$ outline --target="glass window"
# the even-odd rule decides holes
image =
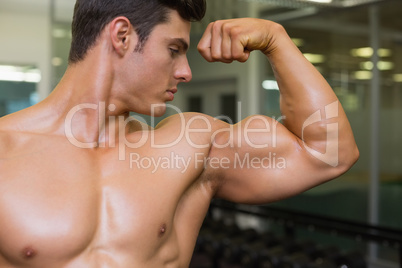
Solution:
[[[318,214],[362,222],[367,222],[369,215],[369,196],[371,164],[370,158],[373,146],[371,138],[372,108],[371,95],[374,64],[372,60],[373,50],[370,46],[371,38],[373,34],[370,29],[370,6],[366,5],[360,7],[336,9],[287,20],[281,22],[302,52],[325,77],[339,98],[351,123],[360,152],[360,159],[352,169],[340,178],[313,189],[301,195],[274,204],[274,206],[290,208]],[[400,16],[402,9],[402,2],[389,1],[378,5],[380,28],[378,39],[380,48],[378,52],[379,59],[378,66],[380,74],[379,148],[378,162],[380,183],[378,191],[379,225],[395,228],[402,228],[402,217],[399,206],[402,194],[402,122],[402,20]],[[279,117],[279,92],[271,69],[267,61],[263,61],[262,84],[262,113],[273,116]],[[390,256],[388,251],[382,253]],[[270,15],[265,16],[268,20]]]
[[[39,83],[41,79],[41,73],[37,67],[29,65],[14,65],[11,64],[7,65],[0,65],[0,117],[26,108],[38,102],[39,98],[37,92],[37,83]]]

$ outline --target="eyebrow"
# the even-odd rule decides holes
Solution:
[[[183,38],[173,38],[172,41],[180,44],[180,45],[186,53],[187,49],[188,51],[189,45]]]

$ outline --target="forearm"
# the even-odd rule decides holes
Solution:
[[[270,62],[280,89],[280,104],[281,112],[284,117],[284,124],[290,131],[303,140],[304,143],[320,152],[325,153],[330,143],[337,143],[339,155],[347,154],[349,150],[354,156],[356,147],[352,131],[350,125],[341,105],[332,89],[323,77],[316,69],[302,54],[299,50],[293,43],[282,26],[274,25],[273,30],[272,41],[267,50],[262,52],[268,57]],[[328,131],[337,132],[330,134],[328,137]],[[332,128],[326,127],[332,123]],[[313,120],[312,115],[318,120]]]
[[[280,89],[280,107],[282,115],[285,117],[284,122],[286,127],[299,137],[302,136],[302,129],[304,121],[315,112],[324,108],[326,106],[338,100],[331,88],[319,72],[315,68],[302,54],[299,50],[293,43],[282,26],[274,26],[273,40],[268,50],[264,52],[268,58],[270,62]]]

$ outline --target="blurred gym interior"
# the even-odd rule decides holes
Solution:
[[[292,198],[264,206],[256,207],[232,204],[218,200],[214,201],[199,235],[191,267],[225,268],[229,267],[278,268],[329,268],[402,267],[402,122],[402,0],[209,0],[206,18],[192,27],[191,46],[188,56],[193,72],[193,81],[181,87],[174,103],[182,111],[202,112],[215,116],[225,115],[228,121],[236,122],[252,114],[264,114],[280,120],[278,89],[270,65],[261,53],[253,53],[249,62],[226,65],[221,63],[207,64],[196,51],[196,44],[208,23],[213,20],[241,17],[257,17],[276,21],[284,25],[294,42],[315,67],[323,74],[341,101],[351,123],[360,152],[360,159],[352,169],[337,179]],[[74,0],[0,0],[0,15],[0,117],[36,103],[46,97],[64,74],[71,39],[70,28]],[[168,111],[167,116],[177,111]]]

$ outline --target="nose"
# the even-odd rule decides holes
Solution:
[[[179,63],[178,67],[175,72],[175,78],[181,82],[187,82],[191,81],[192,77],[192,74],[191,69],[189,65],[187,57],[186,57]]]

